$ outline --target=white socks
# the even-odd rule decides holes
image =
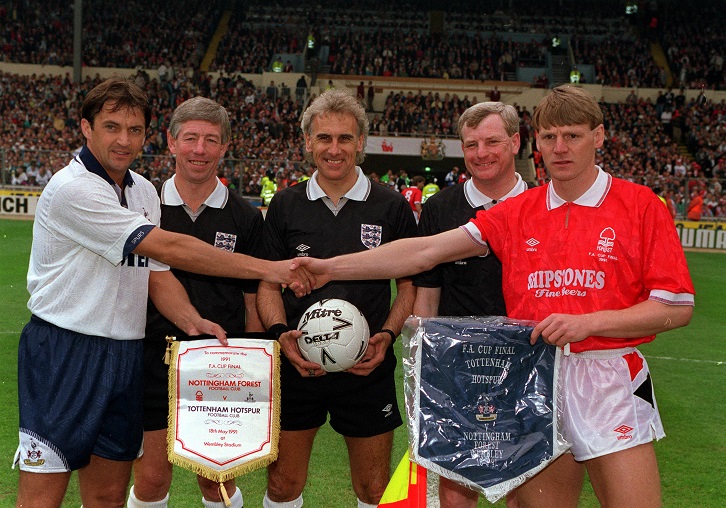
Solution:
[[[136,498],[134,491],[134,487],[132,486],[129,493],[129,497],[127,503],[127,508],[167,508],[168,504],[169,496],[168,492],[164,499],[160,500],[161,501],[147,502],[141,501]]]
[[[280,503],[270,500],[266,491],[263,501],[263,508],[301,508],[303,505],[303,498],[301,494],[297,499],[287,502],[280,502]]]
[[[237,487],[234,493],[230,498],[231,505],[230,508],[243,508],[243,497],[239,488]],[[209,501],[202,497],[202,502],[205,508],[227,508],[223,501],[216,502],[212,501]]]
[[[135,495],[133,485],[130,490],[129,496],[127,504],[127,508],[168,508],[169,494],[162,500],[153,502],[146,502],[138,500]],[[235,492],[230,498],[231,504],[231,508],[243,508],[243,497],[239,488],[236,488]],[[203,498],[202,499],[202,503],[205,508],[227,508],[222,501],[218,502],[209,501]]]

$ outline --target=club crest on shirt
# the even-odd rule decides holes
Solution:
[[[378,225],[361,224],[361,240],[363,244],[366,248],[371,249],[377,247],[381,244],[382,234],[382,226]]]
[[[607,227],[601,232],[600,237],[598,244],[597,250],[608,253],[611,252],[614,244],[615,237],[615,233],[613,228]]]
[[[216,232],[215,238],[214,247],[233,253],[236,245],[237,235],[233,234],[220,232]]]
[[[618,261],[618,257],[613,251],[615,246],[616,234],[612,227],[606,227],[601,232],[598,239],[595,252],[590,251],[589,255],[598,258],[601,262],[614,261]]]

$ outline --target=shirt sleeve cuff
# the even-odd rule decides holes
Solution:
[[[123,252],[123,258],[126,258],[141,242],[145,237],[155,226],[151,224],[140,226],[132,232],[127,239],[124,245]]]
[[[669,305],[678,305],[695,306],[694,295],[689,293],[674,293],[664,290],[659,290],[655,289],[650,291],[649,300],[655,301]]]

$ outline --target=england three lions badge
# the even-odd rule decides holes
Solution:
[[[377,247],[381,244],[382,234],[382,226],[378,225],[361,224],[361,240],[363,244],[366,248],[371,249]]]
[[[236,245],[237,235],[233,234],[220,232],[216,232],[214,247],[233,253]]]

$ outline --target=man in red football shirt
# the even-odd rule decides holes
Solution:
[[[422,189],[425,183],[425,178],[419,175],[417,175],[412,178],[410,187],[406,188],[402,191],[403,196],[405,197],[411,207],[417,222],[418,223],[422,209]]]
[[[532,122],[538,133],[538,145],[551,176],[551,183],[511,198],[489,210],[480,212],[468,225],[436,235],[397,241],[367,252],[323,260],[300,258],[296,260],[318,275],[317,282],[362,278],[394,278],[430,269],[437,264],[492,252],[502,261],[505,304],[509,317],[539,321],[531,334],[533,344],[540,336],[545,342],[565,349],[559,372],[560,405],[557,417],[563,436],[573,444],[572,449],[516,490],[519,506],[576,506],[581,489],[579,479],[585,467],[600,503],[605,506],[660,507],[660,479],[652,441],[664,436],[646,362],[635,346],[653,340],[657,333],[687,325],[693,313],[694,290],[679,239],[668,211],[650,189],[611,177],[595,164],[595,153],[604,143],[603,115],[595,99],[582,89],[566,85],[553,89],[537,106]]]

